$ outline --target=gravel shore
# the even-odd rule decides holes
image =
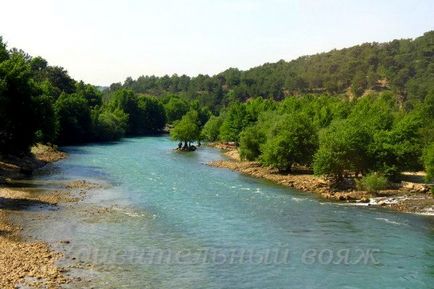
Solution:
[[[409,182],[402,182],[399,184],[394,184],[393,189],[384,190],[375,193],[371,193],[364,191],[359,191],[353,188],[349,188],[344,190],[334,188],[332,184],[329,180],[309,174],[302,173],[296,174],[282,174],[271,168],[262,166],[257,162],[241,161],[239,155],[238,150],[232,145],[212,144],[211,146],[224,150],[224,155],[229,159],[210,162],[208,165],[220,168],[226,168],[247,175],[268,180],[272,182],[307,192],[315,193],[321,197],[333,201],[349,202],[369,206],[369,205],[387,207],[398,211],[428,215],[434,215],[434,200],[433,195],[424,184]]]
[[[45,205],[54,206],[60,202],[69,202],[77,200],[68,194],[60,191],[37,194],[29,190],[18,189],[11,185],[15,180],[25,176],[47,163],[59,160],[65,157],[64,153],[60,152],[54,147],[39,145],[33,149],[34,154],[20,157],[12,157],[2,158],[0,162],[0,174],[1,178],[0,187],[0,288],[4,289],[21,288],[58,288],[63,284],[70,283],[63,273],[63,269],[57,266],[57,261],[63,256],[59,253],[52,251],[48,244],[38,241],[25,240],[21,234],[22,228],[13,223],[10,217],[12,212],[20,211],[32,206]]]

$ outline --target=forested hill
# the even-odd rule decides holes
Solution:
[[[276,63],[268,63],[243,72],[233,67],[215,76],[201,75],[196,77],[180,76],[176,75],[159,77],[151,76],[142,76],[135,80],[128,78],[123,84],[117,83],[111,85],[111,90],[115,90],[121,86],[131,89],[138,93],[153,95],[177,94],[185,96],[190,99],[198,99],[202,105],[206,105],[213,108],[226,104],[234,100],[239,100],[243,101],[251,97],[259,96],[280,100],[286,96],[310,93],[346,94],[350,97],[358,97],[370,90],[391,89],[401,101],[414,98],[422,101],[428,90],[434,86],[434,31],[430,31],[415,39],[394,40],[386,43],[367,43],[349,48],[308,56],[304,56],[288,62],[282,60]]]

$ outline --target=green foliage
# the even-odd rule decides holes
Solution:
[[[346,94],[349,88],[354,96],[359,97],[368,90],[381,91],[390,89],[399,96],[398,101],[402,104],[409,99],[423,100],[426,94],[434,87],[432,67],[432,45],[434,37],[434,31],[430,31],[413,40],[408,39],[396,40],[386,43],[366,43],[348,48],[303,57],[287,62],[282,60],[275,63],[269,63],[244,71],[232,68],[213,76],[201,75],[194,77],[180,76],[176,75],[159,77],[151,76],[141,76],[137,80],[127,79],[123,86],[131,89],[135,92],[160,96],[170,94],[183,95],[190,99],[198,100],[202,106],[208,106],[215,111],[235,101],[244,102],[251,98],[259,97],[276,100],[281,100],[287,96],[312,93],[333,95]],[[118,89],[118,84],[113,87]]]
[[[94,112],[94,136],[95,140],[100,141],[110,141],[119,139],[125,135],[128,123],[128,116],[123,110],[117,109],[113,111],[105,110],[101,112],[97,111]]]
[[[267,165],[270,165],[282,171],[289,171],[294,163],[305,165],[310,165],[312,160],[313,155],[317,149],[318,145],[318,139],[317,132],[310,119],[302,114],[289,114],[283,116],[269,134],[265,143],[261,148],[262,152],[261,158],[261,162]]]
[[[169,101],[168,102],[164,104],[164,109],[165,107],[168,122],[171,123],[181,119],[189,110],[190,108],[188,102],[178,97],[170,97]]]
[[[313,166],[315,173],[339,178],[347,174],[375,171],[388,178],[396,176],[403,170],[419,170],[424,166],[432,180],[432,144],[434,140],[434,80],[432,56],[433,31],[413,40],[398,40],[383,44],[371,43],[304,57],[288,62],[269,63],[244,71],[232,68],[214,76],[200,75],[193,77],[173,75],[160,77],[142,76],[135,80],[127,78],[123,84],[115,82],[103,95],[95,86],[73,80],[62,67],[51,66],[41,57],[32,57],[18,50],[8,51],[0,37],[0,153],[18,153],[27,150],[34,141],[70,144],[88,141],[111,141],[126,135],[154,134],[160,132],[168,121],[175,126],[171,133],[172,137],[185,143],[203,139],[210,141],[222,140],[239,143],[241,158],[249,160],[257,160],[282,170],[290,170],[294,163]]]
[[[222,124],[220,128],[220,136],[222,140],[227,141],[231,141],[238,142],[241,131],[247,126],[249,122],[245,104],[235,103],[228,107],[227,111],[225,112],[225,116]]]
[[[192,142],[200,139],[200,134],[199,119],[197,111],[192,110],[183,116],[181,120],[176,123],[174,127],[170,132],[171,137],[176,140],[186,143]]]
[[[80,81],[76,86],[76,93],[84,97],[87,101],[90,108],[93,108],[102,104],[102,95],[94,86],[89,84],[85,84],[84,82]]]
[[[46,66],[43,70],[39,71],[39,75],[36,76],[42,79],[47,79],[52,87],[53,94],[52,96],[57,99],[62,93],[69,94],[76,92],[76,82],[69,76],[67,71],[64,68],[56,66]]]
[[[362,95],[367,87],[368,84],[367,79],[367,75],[362,72],[363,71],[358,71],[354,76],[352,80],[351,89],[353,94],[358,97]]]
[[[53,100],[51,96],[42,95],[34,98],[34,107],[35,119],[37,126],[36,137],[34,141],[44,143],[53,143],[56,141],[58,133],[58,121],[53,105]]]
[[[58,140],[59,144],[69,144],[80,143],[88,141],[91,139],[91,128],[92,130],[91,112],[86,99],[80,95],[74,94],[64,94],[63,92],[57,100],[54,105],[56,116],[59,122],[59,131]]]
[[[128,115],[128,124],[126,132],[129,135],[139,135],[156,133],[162,130],[166,123],[166,114],[163,105],[156,98],[143,96],[137,96],[132,90],[120,89],[111,96],[107,105],[111,111],[120,110]]]
[[[373,140],[369,147],[374,169],[382,172],[389,177],[396,177],[399,171],[410,170],[417,170],[421,168],[419,160],[422,154],[422,147],[418,131],[421,126],[421,118],[417,115],[412,113],[406,115],[395,123],[392,129],[375,132]]]
[[[334,121],[330,127],[326,129],[320,134],[319,143],[319,149],[314,157],[313,167],[315,175],[325,175],[332,176],[338,179],[342,177],[345,172],[363,172],[368,169],[369,159],[367,149],[370,139],[369,134],[361,127],[356,123],[354,123],[349,120]]]
[[[3,39],[0,35],[0,62],[2,62],[8,59],[9,58],[9,54],[7,50],[6,44],[3,41]]]
[[[260,146],[264,143],[266,138],[264,133],[256,126],[246,128],[241,134],[240,137],[240,155],[241,159],[245,160],[254,161],[260,156],[261,152]]]
[[[376,173],[370,173],[362,178],[362,179],[356,181],[357,188],[360,190],[364,190],[369,192],[370,193],[374,193],[380,190],[386,189],[389,185],[388,181],[386,177],[380,174]]]
[[[212,116],[211,116],[204,126],[201,133],[202,137],[205,141],[209,141],[212,142],[217,141],[219,137],[220,129],[223,120],[222,117]]]
[[[142,96],[138,98],[138,105],[139,113],[138,119],[139,124],[135,132],[137,134],[152,134],[160,132],[165,127],[166,123],[166,115],[164,107],[160,101],[154,97],[148,97]]]
[[[426,180],[429,182],[434,182],[434,143],[432,143],[427,147],[425,148],[423,156],[423,162],[426,173]]]
[[[35,88],[32,84],[30,67],[21,53],[15,53],[9,54],[4,51],[4,45],[0,40],[0,59],[4,59],[0,64],[0,153],[15,153],[24,151],[28,151],[29,146],[33,143],[36,126],[33,97],[36,93]]]

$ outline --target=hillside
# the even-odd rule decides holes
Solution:
[[[232,68],[214,76],[202,75],[195,77],[173,75],[160,77],[150,76],[142,76],[135,80],[127,78],[123,84],[117,83],[111,85],[111,90],[115,90],[121,86],[131,89],[138,93],[157,95],[176,94],[183,95],[190,99],[197,99],[203,104],[211,107],[224,105],[234,99],[245,100],[251,97],[261,96],[265,98],[281,99],[286,96],[307,93],[346,94],[352,97],[362,96],[367,90],[378,90],[389,89],[393,91],[401,102],[413,99],[423,100],[428,91],[434,87],[434,66],[433,62],[434,50],[434,31],[430,31],[415,39],[394,40],[386,43],[367,43],[339,50],[334,50],[324,53],[302,57],[288,62],[282,60],[276,63],[269,63],[244,71]]]

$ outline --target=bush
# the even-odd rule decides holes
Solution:
[[[431,145],[426,148],[425,147],[423,158],[424,167],[426,172],[426,181],[429,182],[433,182],[434,180],[434,143],[431,144]]]
[[[365,190],[371,193],[373,193],[383,189],[386,189],[388,186],[388,182],[387,178],[380,174],[376,173],[370,173],[361,179],[356,181],[357,189],[361,190]]]

